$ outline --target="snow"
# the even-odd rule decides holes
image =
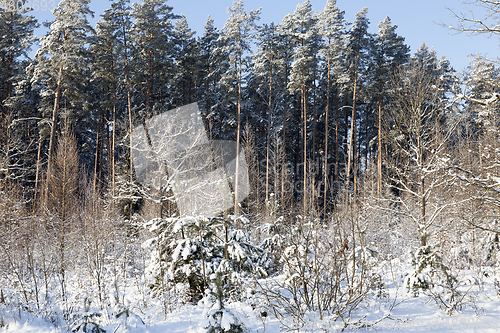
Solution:
[[[231,325],[234,324],[234,318],[227,312],[223,312],[221,320],[221,328],[228,331],[229,330],[231,329]]]
[[[491,267],[480,267],[484,279],[478,288],[475,297],[468,306],[455,315],[449,316],[439,309],[437,305],[426,296],[414,297],[407,293],[404,286],[387,275],[384,282],[388,288],[388,298],[372,299],[359,307],[353,315],[351,321],[359,320],[372,326],[356,329],[349,327],[343,332],[418,332],[425,333],[436,332],[491,333],[500,331],[500,297],[495,289],[496,273]],[[164,316],[156,313],[153,306],[142,309],[141,315],[132,315],[119,321],[102,327],[108,332],[153,333],[189,333],[204,332],[205,316],[218,308],[218,304],[212,304],[212,310],[207,311],[207,302],[200,301],[197,305],[185,304]],[[232,302],[226,304],[220,323],[222,328],[227,329],[235,322],[235,317],[248,328],[248,332],[257,333],[274,333],[283,332],[282,324],[269,313],[263,316],[260,304],[247,304],[243,302]],[[9,309],[4,305],[0,305],[1,332],[32,333],[64,333],[69,331],[65,328],[54,327],[51,323],[17,309]],[[327,318],[322,320],[314,313],[307,317],[305,327],[299,332],[340,332],[344,327],[340,321],[332,322]],[[408,265],[396,259],[391,263],[395,275],[400,277],[404,270],[408,269]],[[131,304],[141,297],[133,287],[128,290]],[[473,279],[478,272],[464,270],[463,275]],[[381,269],[390,269],[387,261]]]
[[[351,311],[341,312],[343,319],[333,312],[330,316],[326,311],[309,310],[304,302],[293,308],[293,288],[299,286],[304,277],[315,276],[312,270],[297,272],[294,267],[304,261],[314,262],[314,256],[320,254],[322,249],[311,247],[304,242],[284,247],[281,255],[286,256],[292,265],[282,269],[282,274],[259,279],[230,270],[230,260],[221,260],[219,268],[207,265],[207,274],[212,282],[219,278],[215,271],[230,272],[236,275],[231,280],[242,284],[232,285],[237,291],[235,297],[224,299],[223,304],[214,296],[214,288],[197,303],[189,298],[188,285],[172,280],[169,291],[160,291],[160,296],[153,297],[149,290],[150,277],[139,275],[125,282],[115,291],[112,284],[106,285],[108,298],[101,303],[97,302],[96,290],[82,288],[82,277],[75,273],[68,277],[68,304],[64,308],[62,302],[56,307],[39,311],[38,316],[25,310],[5,284],[0,284],[4,301],[0,303],[0,333],[16,332],[65,333],[76,327],[74,322],[81,323],[85,320],[94,320],[107,332],[161,333],[168,332],[198,333],[205,332],[208,325],[217,325],[226,332],[234,325],[242,325],[250,333],[273,333],[284,332],[293,327],[300,332],[322,333],[329,332],[467,332],[500,332],[500,265],[474,264],[452,267],[457,282],[451,286],[461,295],[450,299],[450,286],[440,280],[443,276],[441,270],[433,270],[425,264],[426,260],[440,263],[439,258],[432,255],[439,254],[440,248],[426,247],[416,248],[413,254],[407,246],[408,254],[395,257],[394,251],[390,252],[390,260],[377,257],[379,248],[374,244],[374,250],[358,246],[349,246],[347,258],[356,258],[356,266],[365,257],[370,276],[377,276],[359,304]],[[250,244],[236,242],[249,239],[246,234],[234,231],[228,247],[231,256],[239,260],[250,260],[244,250]],[[197,249],[194,238],[176,240],[173,257],[180,259],[192,256]],[[473,250],[473,240],[469,234],[461,234],[461,244],[446,254],[452,258],[463,256],[462,249]],[[431,281],[430,289],[426,291],[419,290],[417,296],[409,287],[420,281]],[[276,317],[271,307],[282,301],[281,307],[288,307],[288,312],[280,310],[283,316]],[[338,286],[345,291],[349,290],[351,284],[356,287],[355,279],[346,282],[342,277]],[[266,299],[259,291],[264,290],[279,293],[280,297]],[[290,308],[298,309],[304,313],[300,322],[290,313]],[[62,317],[63,309],[68,309],[70,318],[76,319],[71,325]],[[347,267],[349,277],[356,277],[356,269],[349,263]],[[183,270],[195,270],[200,263],[182,266]],[[324,267],[324,274],[330,274],[329,267]],[[53,295],[57,294],[59,288],[55,285]],[[400,241],[396,239],[393,244],[400,246]],[[494,242],[485,238],[486,245]],[[269,224],[262,229],[273,229]],[[493,237],[488,233],[482,237]],[[328,260],[325,265],[335,263]],[[334,256],[338,247],[332,250]],[[149,244],[141,249],[149,249]]]
[[[492,299],[488,302],[481,304],[482,311],[477,315],[472,309],[454,316],[447,316],[425,298],[420,297],[400,300],[393,310],[389,312],[375,310],[358,313],[359,318],[365,317],[369,320],[374,320],[385,315],[390,317],[381,321],[371,328],[364,328],[357,330],[348,329],[343,332],[367,332],[371,331],[382,332],[459,332],[467,333],[478,332],[488,333],[500,331],[500,319],[497,314],[500,309],[500,301]],[[128,328],[111,325],[103,327],[108,332],[161,333],[165,332],[174,333],[194,333],[203,331],[203,305],[187,305],[177,311],[169,314],[165,320],[160,316],[156,317],[151,324],[145,326],[129,324]],[[263,333],[265,324],[265,332],[270,333],[281,332],[280,324],[275,318],[263,318],[249,306],[242,303],[238,303],[233,305],[238,313],[242,314],[248,324],[249,332]],[[33,333],[46,333],[67,332],[65,329],[55,328],[50,324],[40,319],[31,318],[19,321],[7,320],[0,332]],[[326,323],[316,318],[311,318],[309,326],[317,332],[325,332],[321,329]],[[224,313],[221,322],[221,327],[227,329],[235,320],[230,314]],[[341,329],[343,325],[332,325],[339,329]],[[391,293],[395,296],[395,288]],[[326,330],[330,332],[335,332],[335,330]]]

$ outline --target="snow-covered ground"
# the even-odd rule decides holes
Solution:
[[[491,333],[500,331],[500,301],[491,299],[491,302],[478,304],[483,308],[479,316],[471,310],[452,316],[445,315],[433,304],[422,298],[417,298],[403,301],[390,313],[390,319],[385,319],[372,327],[357,329],[347,329],[343,332],[364,332],[368,331],[385,332],[477,332]],[[200,306],[187,306],[168,315],[166,320],[161,316],[155,318],[147,325],[142,325],[135,323],[131,323],[125,328],[115,324],[102,327],[108,332],[165,333],[185,333],[202,331],[203,314],[204,308]],[[43,320],[23,314],[22,320],[16,321],[4,316],[4,328],[0,329],[0,332],[35,333],[47,333],[66,332],[66,329],[56,328]],[[230,308],[235,308],[241,315],[241,319],[247,326],[250,332],[268,333],[281,332],[280,323],[276,319],[268,318],[263,321],[258,314],[247,305],[241,304],[232,304]],[[333,332],[340,331],[342,327],[332,327],[330,331],[317,328],[316,332]],[[375,314],[366,313],[368,319]]]
[[[282,266],[269,270],[269,276],[226,270],[235,276],[218,272],[207,264],[215,262],[222,266],[220,258],[207,260],[205,267],[209,281],[203,298],[197,303],[191,302],[202,297],[198,288],[194,290],[185,282],[173,282],[166,288],[146,267],[156,267],[157,262],[148,258],[148,246],[127,245],[130,256],[123,255],[123,271],[116,270],[113,261],[105,271],[99,289],[95,280],[85,275],[87,268],[83,265],[75,265],[67,276],[65,294],[61,296],[61,286],[57,278],[47,279],[48,285],[34,284],[38,289],[20,288],[15,279],[4,278],[0,282],[0,332],[18,332],[63,333],[70,332],[205,333],[207,326],[225,328],[219,332],[241,332],[228,329],[240,325],[251,333],[306,332],[477,332],[485,333],[500,332],[500,271],[494,261],[484,261],[483,265],[474,264],[468,258],[428,246],[404,254],[391,251],[383,256],[367,248],[340,246],[328,248],[322,245],[331,236],[326,233],[309,233],[318,237],[316,242],[306,243],[304,237],[294,253],[291,247],[281,251]],[[243,237],[236,237],[233,245],[246,244]],[[443,253],[447,256],[449,267],[442,264]],[[183,271],[200,267],[184,265]],[[197,247],[188,242],[190,251],[195,251]],[[304,298],[311,302],[307,306],[303,303]],[[39,293],[34,298],[33,289]],[[419,284],[428,286],[415,288]],[[301,235],[306,235],[303,227]]]
[[[403,285],[398,284],[403,280],[398,278],[395,287],[390,274],[384,281],[387,287],[385,297],[369,299],[356,309],[351,318],[351,322],[359,322],[358,328],[346,327],[343,332],[472,332],[491,333],[500,331],[500,299],[496,285],[495,273],[492,268],[483,268],[480,273],[468,271],[460,273],[463,280],[476,278],[477,283],[464,289],[467,293],[464,300],[464,307],[451,316],[438,307],[435,301],[426,295],[415,297],[408,293]],[[184,333],[204,332],[203,326],[206,321],[207,306],[201,300],[197,305],[185,304],[177,307],[165,317],[153,306],[139,308],[131,306],[131,313],[128,318],[101,325],[106,332],[169,333]],[[68,332],[71,328],[56,326],[21,310],[0,305],[0,322],[3,326],[0,332],[32,333],[36,332],[43,333]],[[258,304],[246,304],[239,301],[224,305],[247,327],[249,332],[262,333],[274,333],[286,331],[280,322],[269,313],[264,317]],[[300,332],[340,332],[344,328],[342,321],[330,322],[325,318],[322,322],[313,313],[307,320]],[[130,289],[128,303],[132,305],[142,296]],[[483,277],[479,282],[477,276]]]

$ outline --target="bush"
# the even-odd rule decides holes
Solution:
[[[206,296],[204,300],[205,305],[204,318],[202,325],[203,329],[202,332],[207,333],[243,333],[248,331],[244,324],[240,320],[238,315],[232,311],[224,307],[224,300],[227,296],[228,291],[227,286],[224,282],[223,275],[219,271],[213,285],[213,291]]]

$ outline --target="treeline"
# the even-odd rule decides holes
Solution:
[[[80,331],[107,325],[108,330],[128,329],[127,320],[139,321],[132,311],[164,316],[190,302],[206,299],[214,319],[221,319],[226,301],[242,300],[261,313],[272,314],[287,328],[296,330],[319,322],[307,318],[312,314],[352,327],[374,327],[375,323],[354,320],[357,307],[367,299],[381,314],[379,304],[397,304],[385,296],[384,276],[415,295],[426,295],[450,315],[471,304],[477,310],[471,293],[484,293],[485,278],[497,285],[494,268],[500,262],[499,211],[500,206],[499,67],[478,56],[463,75],[455,72],[449,62],[424,45],[412,54],[388,17],[380,23],[378,34],[368,33],[367,9],[361,10],[350,24],[333,0],[328,0],[322,12],[314,12],[308,0],[277,24],[259,24],[259,10],[246,12],[241,0],[234,3],[224,27],[218,30],[210,17],[201,36],[194,36],[184,16],[178,16],[165,0],[148,0],[131,5],[125,0],[114,1],[93,28],[86,19],[91,15],[87,0],[61,0],[33,59],[28,58],[38,23],[29,13],[0,11],[0,328],[27,315],[43,318],[55,326]],[[196,101],[209,140],[233,140],[244,149],[251,194],[235,210],[216,217],[180,217],[170,175],[153,185],[139,182],[133,168],[133,128],[144,127],[150,118]],[[201,169],[218,162],[204,154],[206,164],[192,163]],[[460,274],[461,270],[476,271],[476,278]],[[256,277],[273,277],[260,285]],[[207,177],[206,189],[218,179]],[[490,12],[498,15],[498,8],[490,4]],[[488,265],[493,275],[484,273]]]
[[[63,1],[54,12],[55,18],[32,60],[27,55],[34,42],[33,31],[39,25],[31,14],[1,11],[2,27],[0,53],[2,63],[1,78],[0,149],[1,189],[20,188],[30,208],[48,206],[51,195],[51,179],[58,176],[61,160],[58,146],[66,134],[76,138],[76,156],[72,157],[93,188],[121,200],[124,214],[139,208],[141,201],[131,168],[130,135],[133,128],[155,115],[194,102],[198,103],[210,139],[235,139],[244,146],[250,163],[251,195],[244,204],[245,213],[258,213],[266,209],[272,196],[283,207],[296,207],[301,210],[332,210],[340,193],[348,189],[347,197],[357,196],[362,183],[373,182],[379,196],[389,189],[397,196],[399,176],[395,177],[409,161],[395,139],[409,131],[409,126],[401,127],[408,105],[395,103],[398,88],[392,82],[405,83],[405,71],[424,70],[427,84],[437,88],[435,116],[417,121],[443,125],[444,132],[455,131],[447,137],[445,146],[449,149],[461,144],[478,142],[482,128],[479,119],[486,111],[477,111],[478,103],[456,100],[457,88],[467,84],[468,95],[488,100],[487,94],[497,90],[498,69],[479,58],[473,61],[468,75],[459,82],[450,63],[423,44],[413,55],[389,17],[378,24],[378,33],[368,33],[367,7],[357,13],[353,22],[348,22],[334,0],[328,0],[323,11],[315,12],[307,0],[277,24],[259,24],[259,10],[247,12],[242,1],[236,1],[230,9],[230,16],[222,29],[217,29],[209,16],[202,35],[196,37],[184,16],[178,16],[165,0],[154,0],[131,4],[124,0],[113,2],[93,28],[89,23],[89,1]],[[458,116],[467,119],[452,127]],[[429,97],[425,95],[420,103],[425,106]]]

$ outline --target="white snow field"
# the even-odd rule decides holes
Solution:
[[[346,321],[352,324],[346,327],[340,318],[335,321],[330,318],[319,319],[318,313],[310,313],[306,315],[303,322],[296,332],[436,332],[492,333],[500,331],[500,292],[498,288],[497,272],[491,267],[482,267],[477,271],[460,271],[461,281],[476,282],[460,288],[464,297],[461,307],[450,316],[438,306],[434,299],[422,293],[418,298],[409,293],[403,284],[405,272],[411,265],[393,259],[391,273],[387,265],[380,265],[380,272],[384,274],[385,291],[383,297],[368,297],[356,309]],[[118,305],[101,311],[100,327],[106,332],[169,333],[191,333],[206,332],[203,326],[207,324],[206,315],[212,304],[204,299],[197,304],[175,304],[165,318],[158,299],[150,299],[146,294],[148,306],[144,306],[144,296],[136,286],[129,286],[124,298],[124,303],[129,305],[130,312],[128,317],[115,318],[120,309]],[[282,324],[291,325],[291,318],[282,318],[282,323],[264,308],[263,302],[246,290],[242,290],[242,294],[249,294],[245,302],[234,302],[225,304],[225,308],[241,321],[248,332],[273,333],[290,331]],[[38,318],[23,310],[3,303],[0,307],[0,332],[33,333],[37,332],[42,333],[71,332],[72,327],[65,327],[64,321],[57,323],[49,323],[46,319]],[[227,328],[233,318],[227,317],[221,321],[223,328],[225,319]],[[270,280],[260,280],[261,284],[268,283]]]

